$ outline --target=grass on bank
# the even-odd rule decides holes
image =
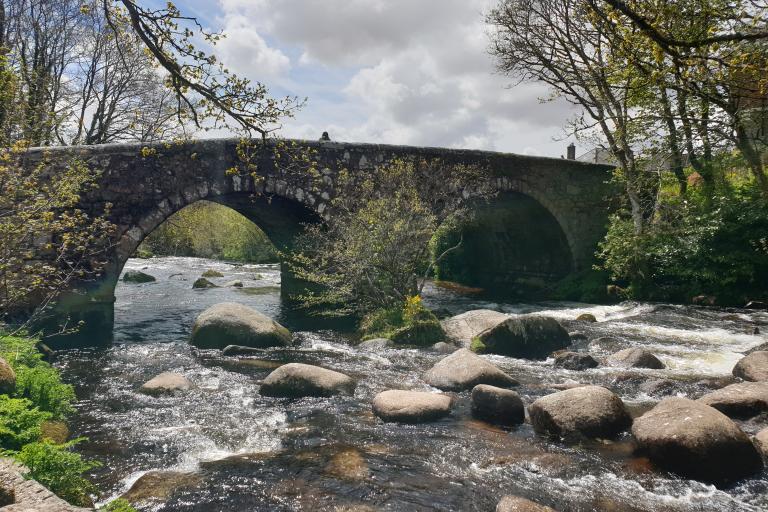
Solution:
[[[63,382],[57,369],[44,360],[42,354],[37,348],[37,340],[22,336],[11,336],[0,331],[0,357],[6,361],[16,374],[16,386],[6,394],[0,394],[0,455],[13,457],[29,469],[28,477],[34,479],[71,504],[86,507],[93,506],[91,495],[96,494],[97,488],[83,475],[99,466],[98,462],[85,460],[72,449],[83,439],[65,440],[67,434],[61,435],[67,417],[73,410],[72,405],[76,399],[73,387]],[[112,512],[136,512],[124,499],[108,504],[105,510]]]

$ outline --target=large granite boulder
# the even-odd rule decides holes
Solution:
[[[309,396],[318,397],[326,397],[341,394],[353,394],[357,383],[348,376],[342,373],[311,365],[296,363],[291,363],[278,367],[261,382],[260,394],[266,396],[294,398]]]
[[[261,313],[241,304],[233,303],[220,303],[209,308],[198,316],[194,324],[190,344],[202,348],[224,348],[230,345],[238,345],[259,348],[274,346],[287,346],[291,340],[291,333],[283,326]]]
[[[768,351],[757,351],[751,353],[738,361],[732,371],[733,375],[748,381],[768,381]]]
[[[186,391],[192,388],[193,384],[183,374],[172,372],[164,372],[149,380],[140,387],[140,391],[146,394],[155,395],[169,394],[181,391]]]
[[[522,315],[510,318],[482,332],[472,340],[472,347],[476,352],[497,354],[526,359],[545,359],[554,351],[566,348],[570,343],[570,338],[567,331],[553,318],[533,315]]]
[[[424,374],[424,379],[427,384],[443,390],[458,391],[470,389],[479,384],[486,384],[494,386],[507,387],[518,385],[516,380],[509,376],[496,366],[467,349],[459,349],[438,362]]]
[[[473,310],[442,320],[441,323],[447,337],[460,343],[465,346],[469,346],[472,339],[483,331],[495,326],[509,318],[509,315],[496,311],[485,309]]]
[[[471,394],[471,408],[473,416],[480,419],[494,423],[507,426],[523,423],[525,416],[525,411],[524,404],[520,396],[512,390],[481,384],[474,387]]]
[[[746,418],[754,416],[762,413],[768,411],[768,382],[745,382],[730,385],[702,396],[698,401],[710,406],[731,417]]]
[[[599,362],[590,355],[585,353],[567,351],[556,353],[554,360],[554,367],[577,371],[582,371],[599,366]]]
[[[130,270],[125,272],[123,276],[123,281],[129,283],[136,283],[138,284],[151,282],[155,282],[156,278],[150,275],[140,271]]]
[[[507,495],[502,498],[497,505],[496,512],[556,512],[553,508],[542,505],[522,497]]]
[[[583,437],[590,438],[612,438],[627,428],[633,422],[621,399],[609,390],[599,386],[590,385],[569,389],[542,397],[529,406],[528,410],[531,423],[536,433],[549,437],[571,439]]]
[[[763,465],[760,455],[748,437],[735,423],[722,413],[703,403],[679,397],[671,397],[663,400],[652,409],[633,422],[632,431],[639,449],[660,467],[686,477],[718,484],[726,484],[760,471]]]
[[[620,351],[613,354],[607,358],[607,363],[612,366],[628,368],[664,369],[665,365],[653,354],[649,351],[645,349],[637,347],[632,347]]]
[[[16,381],[16,376],[15,372],[5,359],[0,358],[0,394],[10,394],[15,389]]]
[[[373,413],[385,422],[418,423],[436,420],[448,415],[451,411],[452,399],[448,396],[443,394],[415,391],[390,390],[379,393],[373,400]]]

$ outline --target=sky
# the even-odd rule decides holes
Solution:
[[[180,0],[175,3],[184,12],[197,17],[205,27],[222,31],[228,36],[217,45],[214,52],[234,73],[266,84],[274,95],[308,97],[305,107],[282,127],[281,136],[316,139],[327,130],[332,140],[479,149],[558,157],[564,154],[571,140],[562,129],[575,110],[564,101],[542,102],[549,90],[538,84],[511,85],[515,80],[496,74],[492,57],[487,53],[488,37],[483,15],[493,6],[493,0]]]

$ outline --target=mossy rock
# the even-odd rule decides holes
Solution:
[[[7,394],[12,393],[15,388],[16,382],[16,375],[13,369],[4,359],[0,358],[0,393]]]
[[[201,277],[194,282],[192,288],[195,289],[203,289],[214,288],[219,287],[207,279],[203,277]]]
[[[218,271],[211,269],[204,271],[201,276],[204,278],[219,278],[224,277],[224,274]]]
[[[68,440],[70,433],[69,429],[66,423],[62,421],[49,420],[42,423],[40,428],[41,430],[41,439],[47,439],[57,444],[63,444]]]
[[[150,275],[140,271],[126,271],[123,277],[123,282],[142,284],[142,283],[155,282],[156,278]]]
[[[470,351],[480,354],[484,353],[487,349],[487,347],[478,337],[474,337],[471,341],[470,346]]]
[[[418,320],[408,325],[399,328],[394,331],[390,337],[393,342],[398,345],[407,344],[419,346],[428,346],[445,339],[445,334],[439,321],[435,320]]]

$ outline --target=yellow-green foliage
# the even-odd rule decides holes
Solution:
[[[433,344],[444,339],[445,334],[436,316],[424,306],[421,298],[417,295],[406,299],[404,307],[378,310],[368,314],[361,321],[360,328],[364,339],[383,338],[391,339],[395,344],[408,345],[424,346]]]
[[[139,254],[146,256],[151,254],[165,256],[189,256],[259,263],[277,262],[277,251],[261,229],[237,212],[227,207],[207,201],[199,201],[179,211],[149,235],[139,248]]]

